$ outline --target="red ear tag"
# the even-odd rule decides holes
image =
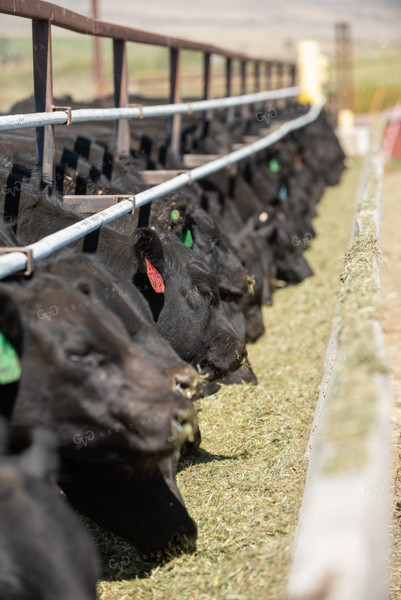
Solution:
[[[152,287],[158,293],[164,293],[165,287],[162,277],[158,270],[154,267],[146,257],[144,257],[146,262],[147,274]]]

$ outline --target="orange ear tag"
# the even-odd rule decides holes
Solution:
[[[157,293],[164,293],[165,287],[162,277],[158,270],[151,264],[149,260],[145,257],[146,266],[147,272],[148,277],[152,287]]]

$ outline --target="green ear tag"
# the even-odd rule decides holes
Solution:
[[[178,220],[180,215],[178,210],[177,209],[173,209],[175,210],[172,210],[171,214],[171,218],[176,221]]]
[[[278,160],[274,158],[272,158],[269,162],[269,168],[271,172],[276,173],[280,172],[281,170],[281,166]]]
[[[16,352],[9,341],[0,333],[0,385],[12,383],[18,381],[21,376],[21,370],[19,358]]]
[[[189,229],[185,228],[183,232],[180,236],[178,236],[182,243],[186,246],[190,248],[194,247],[193,246],[193,240],[191,232]]]

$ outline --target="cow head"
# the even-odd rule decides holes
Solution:
[[[246,293],[249,287],[249,276],[236,255],[230,247],[228,241],[213,218],[194,201],[180,194],[173,194],[168,201],[161,203],[157,211],[157,226],[172,231],[184,244],[193,249],[195,255],[204,260],[212,270],[217,282],[222,299],[227,300],[237,299]]]
[[[55,432],[61,451],[66,454],[86,456],[140,456],[152,461],[171,453],[181,445],[195,420],[191,401],[170,391],[168,382],[156,368],[135,351],[121,322],[115,315],[54,276],[37,274],[29,284],[0,285],[1,332],[21,355],[21,374],[12,416],[12,435],[15,446],[26,445],[33,427],[41,425]]]
[[[199,367],[203,373],[208,373],[211,378],[218,377],[239,367],[245,354],[245,344],[239,340],[220,303],[220,296],[217,282],[206,263],[195,257],[190,249],[183,245],[175,236],[168,232],[160,232],[158,239],[160,244],[154,243],[156,234],[153,230],[143,228],[134,233],[133,243],[139,266],[134,282],[148,300],[157,328],[162,335],[167,338],[177,353],[194,367]],[[148,264],[145,258],[154,266],[163,278],[164,292],[157,291],[150,280],[147,272]]]
[[[317,175],[322,177],[327,185],[337,185],[345,167],[344,163],[345,155],[332,128],[328,122],[326,113],[323,110],[317,119],[300,130],[294,133],[302,150],[303,159],[306,165]]]
[[[275,269],[277,278],[291,284],[296,284],[313,275],[313,272],[304,257],[303,254],[304,247],[298,237],[294,233],[294,227],[285,214],[278,210],[269,223],[258,230],[258,234],[269,243],[272,250]]]
[[[86,254],[67,252],[60,257],[49,261],[45,268],[47,272],[58,274],[73,287],[85,293],[92,302],[96,302],[110,310],[121,319],[129,335],[134,348],[170,379],[172,389],[179,391],[190,398],[196,390],[197,372],[178,356],[167,341],[158,332],[154,326],[152,315],[148,304],[139,290],[123,277],[117,273],[109,269],[95,256]]]

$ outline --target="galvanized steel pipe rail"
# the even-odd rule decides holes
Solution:
[[[279,140],[292,130],[300,128],[315,120],[319,115],[325,103],[325,98],[319,103],[312,107],[308,113],[282,125],[272,133],[225,156],[207,163],[142,192],[111,207],[99,212],[68,227],[52,234],[33,244],[29,245],[27,249],[32,251],[34,260],[45,258],[54,252],[96,230],[102,225],[131,212],[133,208],[142,206],[168,193],[183,187],[210,174],[220,170],[265,149]],[[16,251],[0,257],[0,279],[25,269],[27,264],[27,257],[24,253]]]
[[[66,111],[59,110],[52,113],[42,113],[19,114],[0,116],[0,131],[4,131],[48,125],[59,125],[69,123],[79,123],[97,121],[114,121],[120,119],[139,119],[173,115],[178,114],[188,114],[210,110],[215,110],[272,100],[283,99],[298,96],[299,88],[294,86],[278,90],[261,92],[232,97],[162,105],[139,106],[122,108],[92,109],[81,109],[71,110],[70,118]]]

